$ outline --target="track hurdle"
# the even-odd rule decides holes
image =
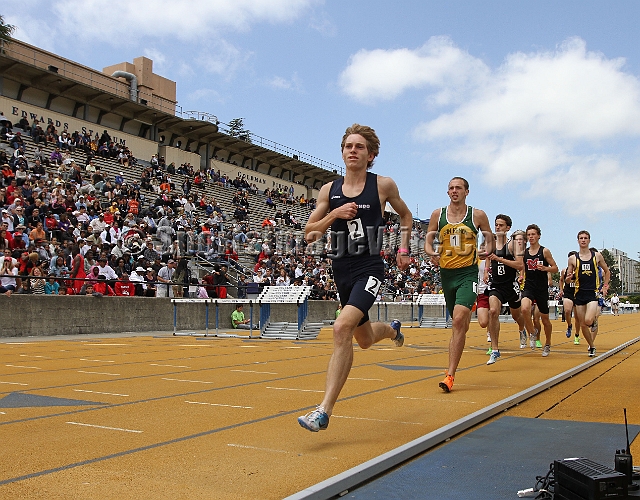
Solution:
[[[451,319],[447,310],[444,295],[442,294],[419,294],[416,301],[418,308],[418,320],[420,327],[435,328],[449,328],[451,325]],[[424,310],[425,306],[429,306],[432,311],[434,306],[438,306],[442,308],[442,314],[439,316],[424,316]]]
[[[258,298],[260,305],[260,317],[261,337],[274,338],[299,339],[303,337],[303,333],[307,325],[308,312],[309,312],[308,300],[311,293],[311,286],[269,286],[264,288]],[[289,304],[297,304],[297,322],[295,326],[290,322],[271,322],[271,303]],[[315,336],[320,331],[318,326]]]
[[[206,337],[210,336],[217,337],[255,338],[254,333],[256,331],[253,327],[253,309],[257,301],[253,299],[201,299],[175,298],[171,300],[174,308],[174,316],[173,336],[185,336]],[[220,308],[223,307],[229,311],[229,305],[234,306],[238,304],[249,304],[250,327],[248,335],[242,335],[234,332],[245,331],[247,330],[233,330],[233,334],[220,332]],[[195,304],[203,304],[205,308],[205,333],[200,333],[193,331],[178,331],[177,326],[177,312],[179,304]],[[209,310],[210,306],[215,306],[215,333],[210,332]],[[231,328],[223,328],[225,330],[231,330]]]

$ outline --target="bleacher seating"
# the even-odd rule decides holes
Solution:
[[[308,206],[283,203],[274,197],[275,207],[271,208],[266,205],[267,197],[261,192],[248,195],[248,228],[259,233],[261,237],[257,241],[275,238],[277,247],[272,249],[276,255],[285,255],[289,250],[284,243],[289,235],[293,235],[297,243],[296,248],[300,248],[305,232],[278,223],[274,232],[272,228],[263,229],[261,225],[265,217],[273,217],[279,209],[283,214],[289,210],[303,228],[311,212]],[[234,208],[232,200],[237,191],[233,186],[222,186],[206,180],[199,188],[194,184],[190,193],[196,202],[204,195],[209,200],[215,199],[222,209],[226,217],[225,226],[234,222],[233,217]],[[112,180],[121,173],[127,185],[139,183],[143,170],[151,165],[146,159],[139,159],[136,166],[123,166],[115,159],[102,157],[98,155],[93,157],[96,166],[106,178]],[[234,244],[238,254],[239,269],[234,269],[232,276],[232,285],[236,285],[238,272],[250,278],[252,269],[255,264],[258,251],[254,248],[255,240],[244,244]],[[387,229],[384,234],[383,248],[396,248],[399,244],[399,232]],[[413,235],[411,241],[412,254],[424,259],[423,243],[417,235]],[[154,203],[158,195],[154,192],[141,190],[141,210]],[[181,186],[188,176],[176,173],[171,175],[171,179],[176,188],[175,193],[182,194]],[[71,155],[76,164],[84,167],[86,160],[85,151],[78,150]],[[36,145],[25,135],[26,157],[31,162]],[[198,265],[193,268],[200,276],[210,270],[208,263],[202,259],[198,259]],[[195,221],[201,225],[208,218],[203,210],[197,207],[195,214]],[[40,145],[48,157],[55,147],[50,144]],[[108,208],[108,200],[101,198],[102,208]],[[46,172],[57,172],[57,167],[50,166]],[[315,245],[316,255],[321,251],[321,245]],[[156,239],[156,246],[161,243]],[[12,153],[12,148],[6,148]],[[216,159],[213,163],[215,167]]]

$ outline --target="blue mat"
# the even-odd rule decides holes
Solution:
[[[505,416],[416,459],[348,493],[343,498],[367,500],[412,499],[464,500],[469,499],[513,500],[518,498],[517,491],[535,486],[535,476],[546,474],[554,460],[575,457],[584,457],[613,469],[615,450],[626,447],[625,425],[522,418]],[[632,442],[640,431],[640,426],[629,425],[629,437]]]

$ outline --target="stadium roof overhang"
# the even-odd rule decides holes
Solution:
[[[284,154],[219,132],[217,123],[195,119],[185,119],[111,92],[107,89],[100,89],[88,82],[77,81],[49,69],[32,65],[10,57],[0,50],[0,74],[4,78],[17,82],[20,86],[18,101],[26,89],[36,89],[48,95],[46,106],[48,110],[55,98],[65,98],[75,103],[74,109],[78,110],[85,105],[98,109],[101,115],[111,113],[121,117],[121,131],[127,122],[134,120],[150,127],[156,126],[165,136],[182,137],[199,145],[208,144],[215,149],[225,149],[232,154],[254,159],[257,163],[267,163],[270,167],[269,174],[282,178],[288,177],[288,172],[293,172],[291,178],[316,188],[322,184],[340,177],[337,171],[323,169],[300,160],[293,155]]]
[[[232,155],[236,154],[246,158],[251,158],[260,163],[264,163],[271,166],[269,174],[283,178],[287,172],[292,172],[294,177],[302,176],[303,179],[312,179],[320,183],[325,183],[340,177],[337,171],[328,170],[317,167],[301,160],[292,155],[283,154],[261,146],[219,132],[212,135],[209,140],[211,144],[218,148],[229,151]],[[277,168],[278,172],[274,172]]]
[[[85,82],[69,78],[57,72],[57,68],[49,69],[36,66],[17,60],[0,53],[0,73],[3,77],[17,82],[20,86],[18,101],[24,91],[32,88],[48,94],[47,108],[50,108],[52,101],[57,98],[64,98],[74,102],[77,109],[85,104],[97,109],[103,114],[112,113],[120,117],[123,124],[132,120],[151,126],[158,123],[162,123],[165,129],[187,135],[196,129],[199,138],[218,131],[217,124],[198,120],[184,120],[174,115],[147,105],[144,101],[137,102],[125,96],[118,95],[107,89],[101,89],[90,81]]]

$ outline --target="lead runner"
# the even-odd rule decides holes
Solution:
[[[396,319],[389,324],[379,322],[371,323],[368,314],[384,278],[384,265],[380,255],[383,233],[383,213],[387,201],[401,218],[401,246],[397,252],[396,263],[402,271],[410,265],[409,249],[410,235],[413,219],[410,211],[400,196],[396,183],[390,178],[368,172],[379,152],[380,142],[374,130],[370,127],[354,124],[346,130],[342,140],[342,155],[346,168],[345,177],[321,186],[316,208],[310,216],[305,229],[305,238],[310,243],[319,239],[331,228],[332,265],[335,282],[339,293],[342,310],[333,327],[334,350],[328,365],[324,398],[316,409],[297,419],[300,426],[313,432],[326,429],[339,394],[346,381],[353,362],[353,338],[363,350],[384,339],[390,339],[400,348],[404,342],[404,337],[400,330],[401,324]]]

